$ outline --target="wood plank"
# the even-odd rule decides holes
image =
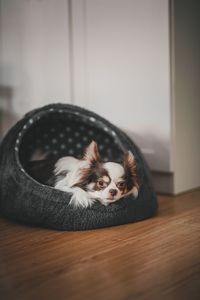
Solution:
[[[81,232],[61,232],[22,225],[0,218],[0,285],[1,299],[27,299],[78,299],[125,299],[200,299],[200,208],[199,204],[200,198],[200,190],[173,197],[159,196],[160,207],[158,215],[154,218],[133,224]]]

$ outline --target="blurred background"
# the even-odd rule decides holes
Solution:
[[[0,137],[2,138],[11,126],[29,110],[54,102],[72,103],[94,111],[103,116],[128,133],[141,149],[151,169],[156,190],[164,193],[175,194],[199,187],[200,183],[200,70],[200,2],[195,0],[60,0],[0,0]]]

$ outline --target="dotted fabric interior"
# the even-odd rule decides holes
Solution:
[[[119,145],[116,134],[108,128],[100,126],[98,122],[93,118],[87,118],[84,116],[65,113],[60,114],[55,112],[43,116],[38,120],[29,120],[29,124],[31,124],[25,131],[21,140],[19,150],[19,156],[22,166],[25,166],[27,161],[29,161],[32,154],[36,149],[40,149],[46,153],[51,154],[53,157],[58,158],[65,156],[73,156],[78,158],[82,157],[85,149],[89,144],[93,140],[97,142],[101,156],[103,161],[112,161],[121,162],[122,150]]]

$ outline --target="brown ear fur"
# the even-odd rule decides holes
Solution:
[[[95,141],[92,141],[86,149],[84,154],[83,159],[86,160],[93,165],[100,161],[100,156],[97,144]]]
[[[99,165],[100,163],[100,155],[98,149],[97,143],[94,141],[92,141],[85,150],[85,152],[82,159],[87,161],[89,162],[89,166],[80,170],[80,177],[78,182],[73,185],[73,186],[77,186],[83,188],[81,189],[85,189],[88,183],[91,182],[94,171]]]
[[[132,178],[134,184],[137,188],[139,190],[140,183],[139,176],[138,168],[137,167],[135,158],[131,151],[127,151],[124,155],[124,159],[123,164],[125,171],[126,176]]]

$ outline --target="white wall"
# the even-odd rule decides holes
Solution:
[[[13,116],[13,121],[31,109],[52,102],[70,102],[71,98],[70,80],[69,39],[69,21],[68,0],[62,0],[1,0],[1,35],[0,39],[1,43],[1,48],[0,61],[1,65],[0,72],[0,88],[1,106],[12,112]]]
[[[178,193],[192,189],[200,186],[200,100],[200,4],[199,0],[188,1],[186,0],[177,0],[173,2],[173,46],[174,72],[173,76],[174,82],[174,121],[173,125],[174,131],[174,167],[175,172],[174,183],[174,192]]]
[[[1,50],[0,93],[6,101],[7,108],[15,114],[11,121],[33,108],[54,101],[72,102],[95,111],[104,116],[127,132],[142,149],[152,169],[163,171],[173,170],[170,159],[171,144],[170,127],[170,106],[169,33],[168,0],[58,0],[1,0]]]
[[[104,116],[112,122],[124,129],[138,144],[142,149],[152,169],[162,171],[172,170],[170,159],[171,128],[170,123],[170,64],[169,41],[169,21],[168,0],[91,0],[73,0],[73,21],[74,79],[74,101],[78,104],[89,108]]]

